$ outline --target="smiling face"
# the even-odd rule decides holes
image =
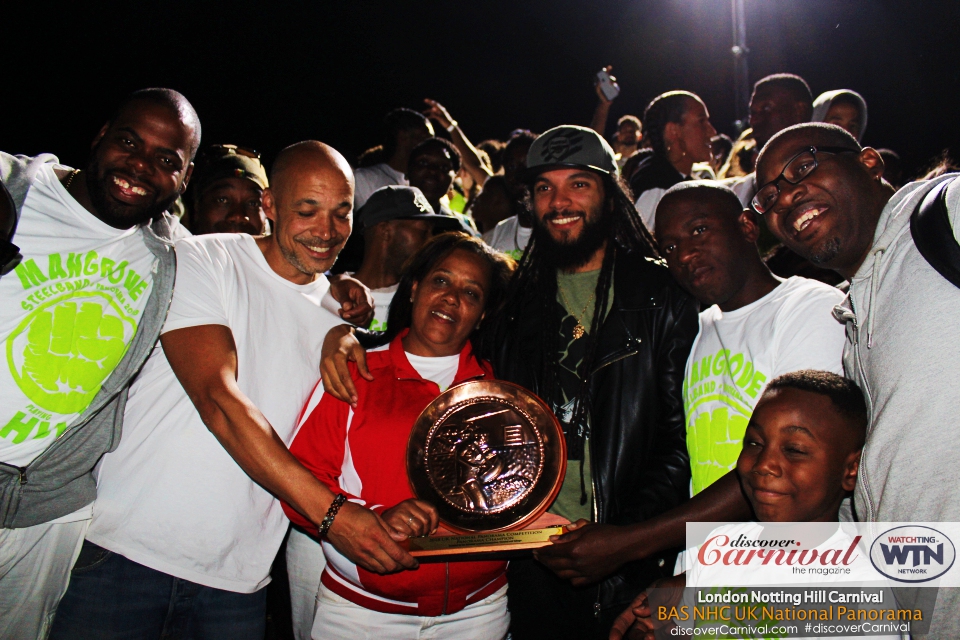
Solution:
[[[259,235],[264,232],[265,216],[262,206],[262,189],[251,181],[244,178],[228,177],[217,181],[207,187],[199,197],[196,209],[193,213],[195,234],[200,235],[210,233],[247,233],[251,235]]]
[[[847,277],[853,276],[871,246],[881,205],[877,210],[878,183],[884,165],[874,149],[866,148],[859,153],[817,153],[817,168],[798,184],[792,185],[782,179],[779,184],[780,194],[773,205],[763,216],[771,232],[790,249],[817,265],[832,269]],[[757,168],[757,184],[764,185],[776,179],[791,160],[809,146],[828,146],[831,141],[798,127],[777,139],[762,152]]]
[[[688,98],[686,110],[677,128],[676,143],[679,149],[684,152],[694,162],[708,162],[711,157],[711,139],[717,133],[711,123],[709,114],[704,104],[700,101],[693,98]]]
[[[722,306],[735,298],[743,288],[754,262],[759,260],[755,245],[759,230],[752,215],[705,188],[693,189],[669,195],[662,200],[656,211],[656,237],[661,255],[666,259],[669,270],[680,285],[700,301],[704,308],[718,303]]]
[[[610,234],[611,215],[606,209],[606,188],[603,178],[593,171],[577,168],[546,170],[537,177],[532,186],[532,199],[534,218],[533,237],[538,248],[538,255],[545,263],[565,271],[587,270],[593,268],[603,251]]]
[[[483,317],[487,296],[490,286],[490,268],[481,256],[463,249],[455,249],[432,268],[422,280],[413,284],[412,293],[413,300],[410,331],[403,339],[404,349],[414,355],[432,357],[450,356],[460,353],[469,337]]]
[[[585,169],[570,168],[546,171],[537,176],[533,184],[532,191],[533,210],[537,226],[546,231],[554,242],[561,245],[574,246],[583,236],[586,228],[600,220],[605,196],[604,180],[596,173]]]
[[[744,491],[758,519],[765,522],[829,522],[838,520],[838,511],[843,498],[855,487],[860,456],[860,449],[845,416],[839,412],[828,396],[792,388],[782,388],[764,394],[755,409],[745,433],[743,449],[737,463],[737,471]]]
[[[279,175],[271,177],[271,187],[263,192],[263,206],[267,217],[273,222],[274,232],[264,240],[264,249],[268,262],[278,274],[295,283],[304,284],[313,281],[317,275],[330,270],[351,232],[354,188],[352,177],[346,173],[350,169],[319,158],[310,157],[309,152],[302,152],[289,162],[289,166]]]
[[[169,208],[185,188],[193,167],[190,156],[196,133],[173,108],[145,100],[134,100],[127,104],[115,118],[101,129],[94,141],[91,157],[86,172],[87,189],[97,217],[110,226],[123,230],[147,221]]]

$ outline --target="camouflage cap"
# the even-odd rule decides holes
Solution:
[[[262,189],[267,189],[269,183],[266,170],[258,157],[253,157],[247,150],[239,149],[233,145],[214,145],[204,154],[198,170],[197,193],[203,192],[212,182],[231,177],[243,178],[251,181]]]

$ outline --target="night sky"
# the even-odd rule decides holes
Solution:
[[[378,143],[379,122],[392,107],[422,108],[422,98],[431,97],[445,104],[471,139],[504,138],[516,127],[539,131],[563,123],[588,124],[596,101],[591,79],[604,64],[612,64],[623,90],[612,111],[611,121],[625,113],[640,114],[651,98],[665,90],[688,89],[703,97],[717,129],[730,134],[734,117],[729,0],[515,0],[511,2],[217,2],[198,0],[191,2],[64,3],[10,2],[1,26],[5,56],[1,150],[16,153],[54,152],[67,164],[83,165],[88,143],[123,94],[148,86],[169,86],[186,94],[201,115],[204,142],[236,143],[262,150],[268,163],[282,146],[311,137],[333,144],[352,161],[364,149]],[[870,108],[865,144],[896,149],[912,170],[949,146],[960,156],[960,1],[746,0],[750,82],[773,72],[796,72],[809,82],[815,96],[826,89],[853,88],[864,95]]]

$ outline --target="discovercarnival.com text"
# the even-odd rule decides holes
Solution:
[[[751,625],[737,626],[723,625],[696,627],[672,627],[669,633],[674,636],[696,636],[719,637],[728,636],[748,638],[764,637],[770,635],[782,637],[805,637],[810,634],[819,635],[823,634],[868,635],[894,633],[905,633],[910,631],[910,623],[882,623],[861,622],[857,623],[809,623],[803,626],[802,635],[797,625]]]

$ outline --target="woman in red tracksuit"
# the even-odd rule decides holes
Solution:
[[[358,390],[355,407],[323,394],[293,441],[290,451],[333,491],[378,513],[389,530],[411,537],[434,532],[439,522],[434,507],[413,497],[405,466],[407,441],[413,424],[423,409],[448,387],[470,380],[492,378],[492,369],[474,354],[471,339],[487,311],[499,304],[513,268],[513,261],[464,233],[448,233],[435,237],[413,257],[400,281],[388,315],[387,349],[369,352],[366,362],[374,380],[366,380],[354,367],[350,370]],[[505,638],[510,618],[506,609],[505,561],[424,563],[418,569],[381,576],[358,567],[324,541],[326,560],[312,638],[417,638],[429,627],[430,638]],[[282,505],[293,522],[316,534],[317,527],[286,504]]]

